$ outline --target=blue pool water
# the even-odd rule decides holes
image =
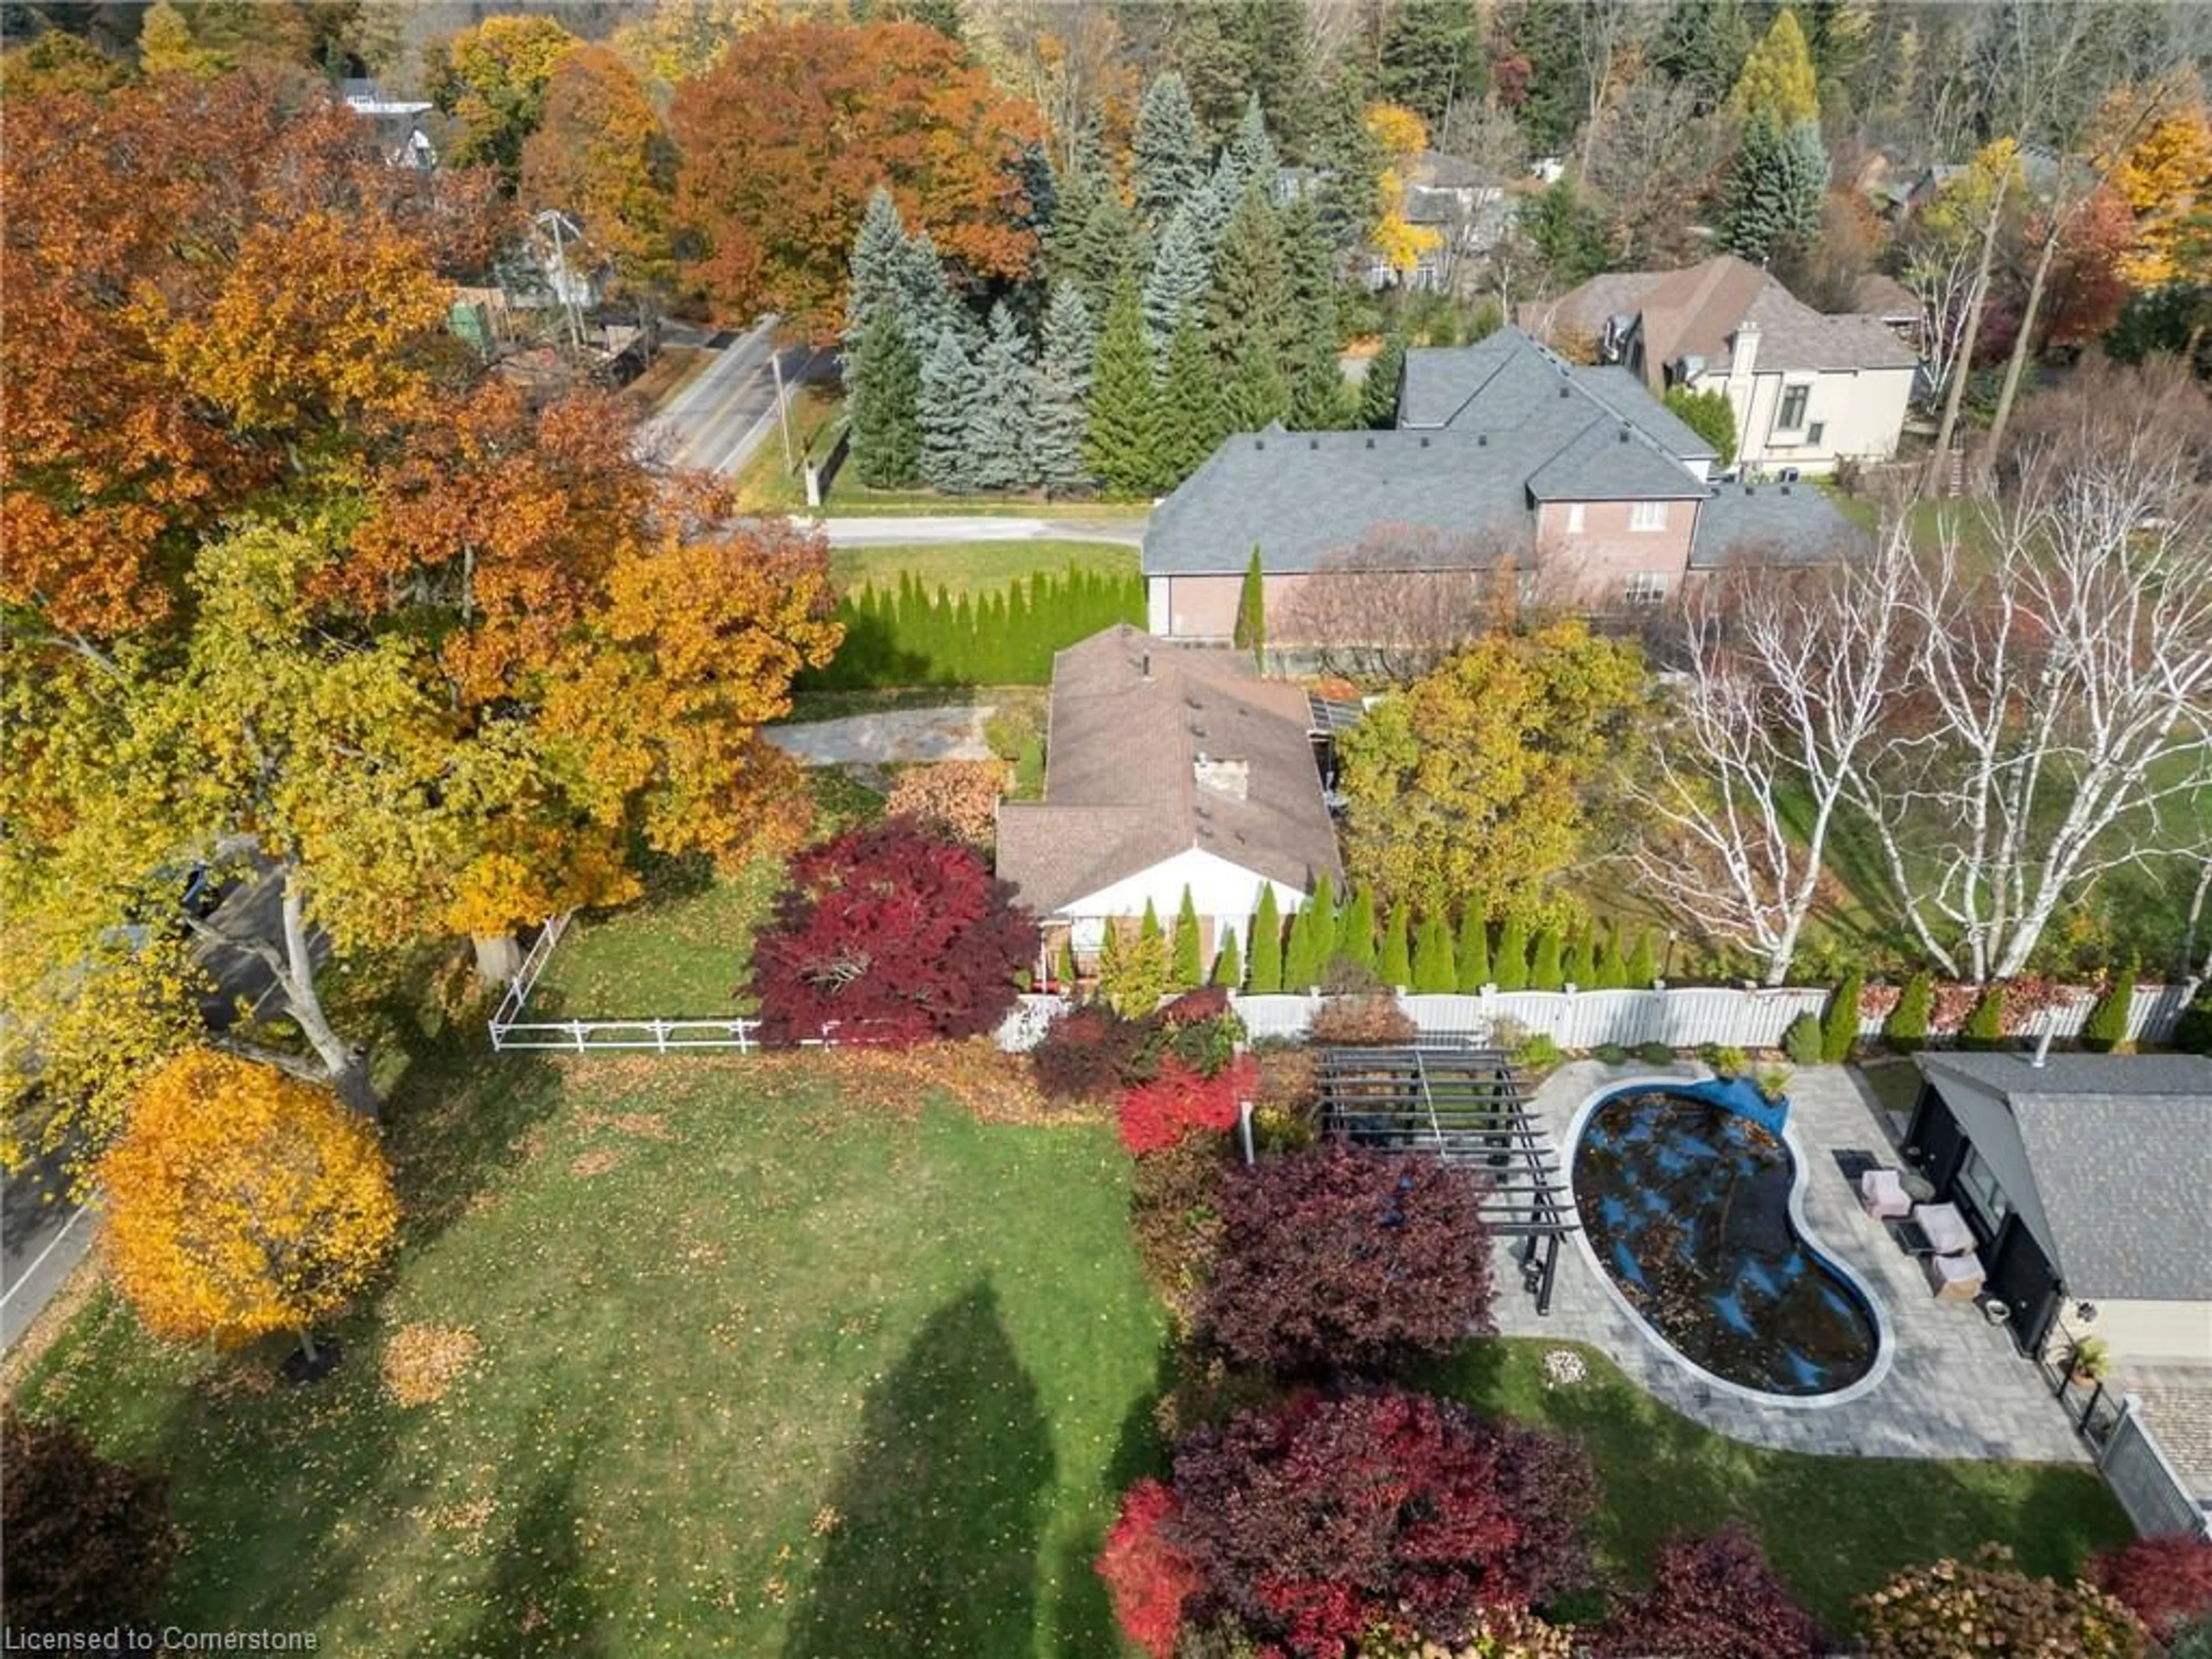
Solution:
[[[1796,1234],[1787,1208],[1795,1170],[1788,1149],[1769,1128],[1718,1104],[1672,1091],[1643,1089],[1604,1100],[1589,1116],[1574,1152],[1573,1182],[1580,1216],[1599,1261],[1643,1318],[1685,1358],[1717,1376],[1748,1389],[1793,1397],[1838,1391],[1866,1376],[1874,1366],[1879,1340],[1872,1317],[1856,1291]]]

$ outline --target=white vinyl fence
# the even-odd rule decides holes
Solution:
[[[1425,1042],[1495,1042],[1502,1027],[1525,1035],[1542,1033],[1567,1050],[1657,1043],[1681,1050],[1708,1045],[1750,1048],[1778,1047],[1789,1026],[1802,1013],[1821,1014],[1832,992],[1826,987],[1751,988],[1702,986],[1635,990],[1503,993],[1489,988],[1474,995],[1397,994],[1395,1001]],[[1232,994],[1231,1002],[1251,1037],[1303,1041],[1324,1000],[1316,994]],[[2195,991],[2192,985],[2138,988],[2131,1006],[2128,1035],[2136,1040],[2163,1042]],[[997,1034],[1001,1048],[1016,1053],[1032,1048],[1066,1002],[1057,996],[1026,995]],[[2054,1037],[2077,1035],[2097,997],[2086,990],[2074,1002],[2045,1014]],[[1879,1037],[1883,1019],[1869,1016],[1859,1024],[1862,1037]]]

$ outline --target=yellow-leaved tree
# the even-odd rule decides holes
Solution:
[[[2138,289],[2151,289],[2172,283],[2203,283],[2212,277],[2203,263],[2202,218],[2212,197],[2212,122],[2203,107],[2191,107],[2155,121],[2117,161],[2111,181],[2136,216],[2136,245],[2119,264],[2122,278]]]
[[[267,1066],[200,1048],[177,1056],[145,1079],[123,1137],[102,1158],[98,1174],[106,1194],[103,1242],[118,1285],[150,1332],[167,1340],[239,1345],[276,1332],[296,1332],[308,1361],[316,1358],[312,1324],[340,1310],[363,1289],[393,1237],[399,1211],[375,1130],[325,1088]]]
[[[1402,274],[1414,270],[1422,254],[1442,246],[1442,234],[1431,228],[1412,224],[1405,216],[1405,171],[1428,144],[1427,127],[1416,112],[1399,104],[1380,103],[1369,106],[1364,118],[1368,132],[1386,159],[1377,181],[1377,217],[1370,239],[1392,270]]]

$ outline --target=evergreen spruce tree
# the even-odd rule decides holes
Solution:
[[[1255,994],[1276,994],[1283,988],[1282,923],[1272,882],[1265,885],[1250,927],[1249,989]]]
[[[1537,934],[1528,970],[1528,989],[1542,992],[1554,992],[1562,990],[1565,979],[1562,959],[1562,943],[1558,927],[1547,925]]]
[[[1485,29],[1474,0],[1426,0],[1425,3],[1400,5],[1392,10],[1380,44],[1377,88],[1382,98],[1415,110],[1433,129],[1440,126],[1455,103],[1465,109],[1480,103],[1486,88],[1486,65],[1483,52]]]
[[[1183,76],[1172,70],[1155,76],[1146,88],[1139,110],[1131,155],[1134,198],[1138,211],[1146,226],[1160,228],[1206,177],[1206,151]]]
[[[1650,929],[1638,929],[1635,943],[1620,970],[1620,976],[1622,983],[1629,988],[1649,989],[1654,986],[1658,972],[1656,950]]]
[[[1256,333],[1245,340],[1233,364],[1223,398],[1225,423],[1232,432],[1257,432],[1284,420],[1289,411],[1290,392],[1281,375],[1278,359],[1269,343]]]
[[[1156,353],[1164,353],[1178,321],[1188,311],[1204,304],[1211,277],[1210,255],[1200,216],[1193,202],[1185,202],[1169,220],[1158,241],[1152,264],[1144,283],[1141,296],[1147,336]]]
[[[1207,980],[1209,985],[1235,991],[1243,988],[1243,971],[1237,935],[1233,931],[1225,934],[1216,953]]]
[[[1296,332],[1280,221],[1268,198],[1255,188],[1236,198],[1217,250],[1206,305],[1207,335],[1218,368],[1233,377],[1251,356],[1279,376],[1280,367]]]
[[[1456,988],[1463,994],[1474,994],[1492,980],[1486,917],[1481,907],[1471,902],[1463,906],[1456,951]]]
[[[1162,483],[1172,487],[1197,471],[1218,447],[1229,430],[1217,373],[1195,315],[1187,311],[1175,329],[1168,349],[1164,379],[1160,395]]]
[[[1820,237],[1830,173],[1829,160],[1816,123],[1802,121],[1784,125],[1771,111],[1760,110],[1747,122],[1725,192],[1724,238],[1728,250],[1749,261],[1762,264],[1810,248]]]
[[[1529,987],[1528,946],[1525,926],[1517,916],[1509,917],[1503,927],[1493,961],[1492,980],[1500,991],[1519,991]]]
[[[979,420],[983,380],[963,329],[949,328],[941,332],[921,365],[920,406],[921,471],[931,488],[945,494],[966,493],[976,489],[978,477],[972,445]]]
[[[1286,286],[1291,302],[1292,327],[1283,371],[1290,390],[1290,424],[1299,430],[1334,430],[1353,423],[1354,400],[1343,379],[1333,261],[1311,196],[1301,194],[1279,216],[1283,235]]]
[[[1313,965],[1316,954],[1314,941],[1315,923],[1310,905],[1302,908],[1292,916],[1287,930],[1282,969],[1282,989],[1286,994],[1304,995],[1317,982],[1318,975]]]
[[[921,368],[895,304],[878,304],[848,362],[845,374],[851,434],[850,459],[859,482],[872,489],[910,488],[919,476]]]
[[[1317,880],[1315,890],[1299,913],[1298,921],[1304,923],[1304,935],[1296,963],[1285,960],[1285,990],[1303,994],[1319,983],[1336,949],[1340,924],[1338,903],[1333,883],[1325,874]]]
[[[1412,963],[1412,988],[1418,994],[1450,994],[1457,988],[1457,975],[1453,939],[1447,920],[1441,910],[1432,910],[1425,915],[1416,937]]]
[[[1236,648],[1252,652],[1255,667],[1264,671],[1266,642],[1265,585],[1260,548],[1255,544],[1242,586],[1234,626],[1233,642]]]
[[[1148,896],[1139,931],[1139,941],[1157,941],[1164,939],[1164,930],[1158,916],[1153,901]]]
[[[1660,27],[1655,46],[1655,64],[1668,78],[1689,89],[1694,100],[1697,114],[1702,118],[1717,110],[1726,100],[1743,65],[1751,42],[1739,0],[1677,0]]]
[[[1831,999],[1822,1023],[1822,1060],[1829,1065],[1846,1062],[1858,1037],[1859,1009],[1865,981],[1863,973],[1854,970],[1846,974]]]
[[[1351,902],[1340,917],[1334,953],[1372,972],[1377,968],[1376,907],[1372,886],[1363,883],[1355,888]]]
[[[871,195],[856,235],[850,260],[844,340],[848,352],[853,351],[881,309],[899,304],[907,235],[901,216],[889,190],[879,185]]]
[[[1196,988],[1201,981],[1203,967],[1199,922],[1191,887],[1187,883],[1182,890],[1173,941],[1172,963],[1174,988],[1179,990]]]
[[[1562,968],[1565,981],[1583,990],[1594,988],[1595,980],[1595,965],[1594,927],[1585,919],[1572,926]]]
[[[1070,234],[1067,273],[1080,284],[1094,316],[1103,316],[1109,307],[1115,286],[1125,276],[1139,276],[1148,264],[1147,240],[1133,214],[1109,185],[1095,200],[1080,228]]]
[[[1411,917],[1408,906],[1402,899],[1393,904],[1389,913],[1377,970],[1385,985],[1396,988],[1411,988],[1413,981],[1410,942]]]
[[[2092,1010],[2080,1033],[2082,1047],[2093,1053],[2108,1054],[2126,1040],[2130,1011],[2138,981],[2138,971],[2132,959],[2121,969]]]
[[[1135,283],[1125,275],[1117,283],[1105,318],[1094,366],[1085,454],[1090,472],[1109,491],[1120,496],[1147,496],[1159,487],[1164,471],[1161,405]]]
[[[1071,280],[1054,283],[1043,319],[1038,360],[1029,389],[1030,464],[1034,481],[1051,495],[1071,490],[1086,483],[1089,476],[1084,453],[1094,343],[1089,312],[1079,288]]]
[[[967,327],[969,320],[947,286],[943,262],[927,233],[916,233],[905,239],[898,262],[899,302],[902,325],[919,360],[926,363],[941,336],[949,329]]]
[[[1034,464],[1030,451],[1033,427],[1030,398],[1031,371],[1027,343],[1008,306],[1002,300],[991,309],[988,334],[977,356],[978,392],[969,422],[972,475],[976,489],[1001,490],[1024,488],[1033,477]]]
[[[1726,111],[1732,118],[1747,122],[1762,114],[1771,115],[1784,128],[1802,123],[1817,123],[1820,117],[1816,72],[1806,39],[1795,15],[1786,7],[1777,15],[1764,38],[1748,52],[1726,102]]]
[[[1275,198],[1280,158],[1271,137],[1258,89],[1255,88],[1249,97],[1243,115],[1224,152],[1226,179],[1234,186],[1229,200],[1255,186],[1270,202]]]
[[[1402,337],[1394,331],[1385,337],[1380,350],[1370,362],[1359,394],[1359,425],[1372,429],[1391,429],[1395,428],[1400,384],[1404,368],[1406,346]]]

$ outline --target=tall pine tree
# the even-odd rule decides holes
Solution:
[[[1217,251],[1206,316],[1209,341],[1218,368],[1233,376],[1255,346],[1279,379],[1281,361],[1297,331],[1279,218],[1267,198],[1255,189],[1245,191],[1237,200]]]
[[[1170,70],[1155,76],[1146,90],[1140,106],[1133,143],[1132,162],[1133,192],[1138,212],[1146,227],[1160,228],[1206,177],[1206,155],[1182,75]]]
[[[844,340],[848,352],[854,349],[880,309],[899,305],[907,234],[898,210],[888,190],[879,185],[871,195],[856,234],[850,260]]]
[[[1481,27],[1474,0],[1426,0],[1393,8],[1380,45],[1378,88],[1383,99],[1416,110],[1433,130],[1440,130],[1454,104],[1468,108],[1479,104],[1487,86]]]
[[[1160,454],[1166,482],[1171,484],[1188,477],[1213,453],[1228,430],[1218,376],[1195,316],[1187,310],[1176,327],[1169,346],[1160,408],[1161,432]]]
[[[1080,487],[1089,477],[1084,452],[1094,343],[1090,313],[1079,288],[1070,279],[1054,283],[1042,322],[1038,359],[1029,389],[1030,461],[1034,481],[1051,495]]]
[[[845,373],[851,435],[850,458],[860,483],[873,489],[909,488],[918,477],[920,457],[920,366],[895,304],[878,304],[848,359]]]
[[[1474,994],[1492,981],[1486,917],[1479,907],[1470,902],[1463,908],[1456,952],[1457,988],[1462,994]]]
[[[977,388],[970,417],[971,476],[977,489],[1007,489],[1024,487],[1031,481],[1033,468],[1030,448],[1033,428],[1030,404],[1030,372],[1027,343],[1008,306],[1001,300],[991,309],[988,334],[977,356]]]
[[[1359,395],[1359,425],[1374,429],[1390,429],[1395,428],[1400,384],[1404,370],[1406,346],[1402,337],[1395,332],[1385,337],[1381,349],[1370,363]]]
[[[1255,333],[1247,337],[1240,348],[1223,395],[1225,424],[1233,431],[1257,431],[1285,418],[1290,408],[1290,392],[1283,379],[1277,358],[1264,338]]]
[[[942,331],[922,362],[921,380],[921,471],[931,488],[945,494],[966,493],[977,488],[978,478],[974,442],[984,384],[964,328],[949,327]]]
[[[1170,218],[1158,240],[1152,264],[1143,286],[1142,299],[1147,336],[1156,352],[1164,352],[1177,321],[1185,312],[1203,303],[1211,279],[1211,266],[1200,216],[1194,200],[1186,200]]]
[[[1146,496],[1159,488],[1163,474],[1161,403],[1135,281],[1125,274],[1117,283],[1105,319],[1094,366],[1086,451],[1090,472],[1111,493],[1123,496]]]
[[[1286,285],[1291,307],[1292,331],[1282,373],[1288,385],[1290,424],[1304,430],[1336,429],[1350,424],[1354,410],[1342,374],[1334,281],[1329,250],[1311,197],[1301,194],[1281,214]]]
[[[1418,933],[1413,953],[1412,988],[1419,994],[1451,994],[1456,988],[1457,976],[1453,939],[1447,920],[1441,910],[1432,910],[1424,916]]]
[[[1728,180],[1724,218],[1725,241],[1729,251],[1753,263],[1765,264],[1810,249],[1821,234],[1831,164],[1816,124],[1802,121],[1785,125],[1770,111],[1761,110],[1750,117]]]
[[[1258,89],[1253,89],[1237,126],[1224,152],[1224,159],[1231,187],[1226,198],[1233,201],[1248,189],[1257,188],[1270,203],[1275,198],[1280,163],[1279,157],[1271,137]]]

